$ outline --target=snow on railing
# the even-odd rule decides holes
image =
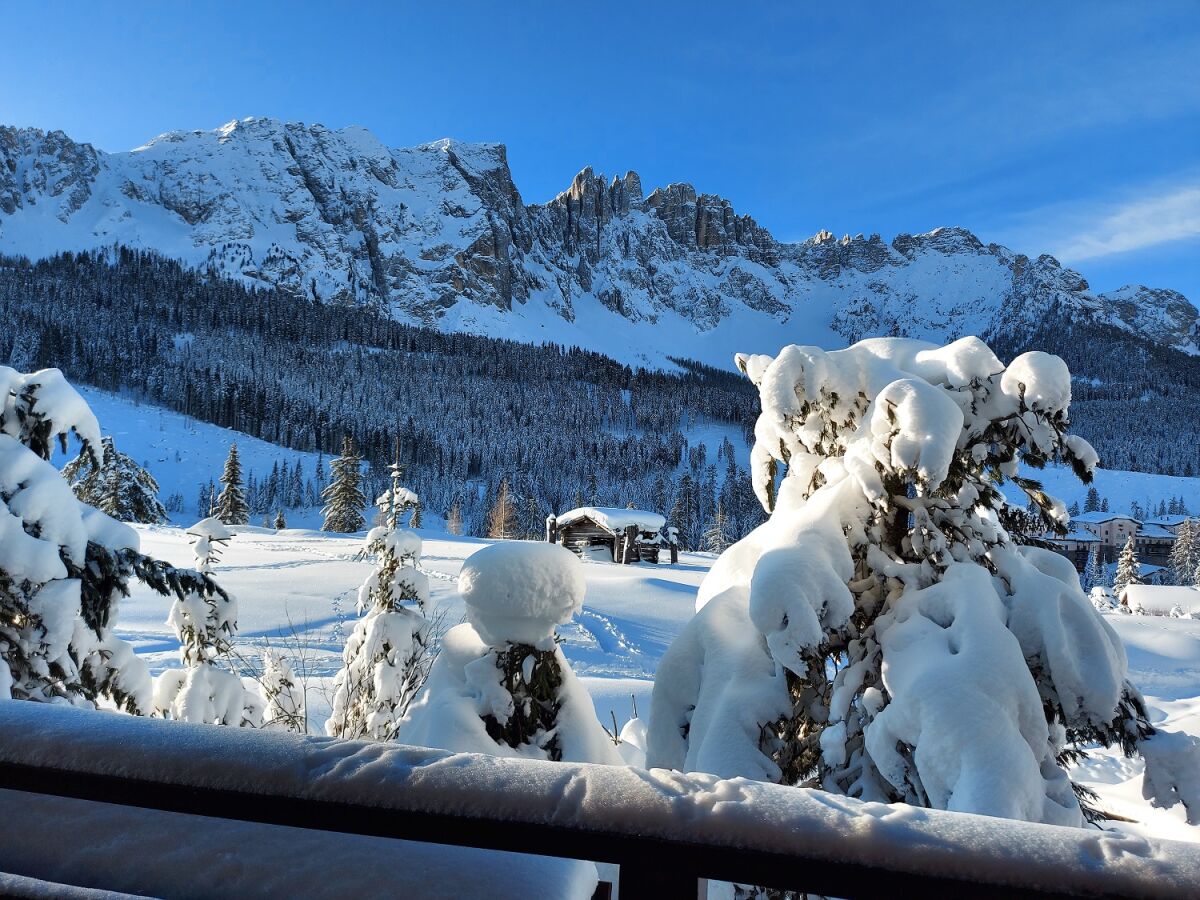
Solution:
[[[1191,845],[1113,833],[1032,824],[903,806],[866,803],[817,791],[701,774],[499,758],[396,745],[160,721],[28,702],[0,701],[0,788],[230,819],[621,864],[623,896],[696,897],[696,879],[710,878],[843,896],[1016,896],[1193,897],[1200,882],[1200,850]]]

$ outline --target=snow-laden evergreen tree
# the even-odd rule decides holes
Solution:
[[[732,543],[728,520],[724,511],[723,501],[718,498],[714,512],[702,536],[702,550],[719,555],[724,552]]]
[[[263,716],[263,728],[301,733],[307,732],[307,718],[303,689],[297,682],[290,662],[278,652],[267,650],[263,656],[264,669],[261,684],[265,702],[265,710]]]
[[[1140,565],[1136,551],[1135,536],[1131,532],[1118,557],[1116,571],[1113,582],[1113,592],[1119,599],[1127,585],[1143,584],[1140,572]]]
[[[226,525],[246,525],[249,520],[249,509],[245,497],[242,470],[236,442],[230,444],[228,454],[220,480],[223,488],[217,498],[216,517]]]
[[[403,468],[394,463],[389,468],[391,472],[391,482],[387,490],[378,496],[375,501],[377,511],[376,524],[397,527],[403,516],[411,510],[415,514],[420,502],[418,496],[412,491],[398,484],[399,479],[403,478]]]
[[[237,628],[237,604],[233,597],[210,581],[191,590],[178,592],[167,619],[180,643],[180,658],[183,668],[166,670],[156,679],[154,689],[154,709],[161,717],[197,723],[257,727],[262,724],[263,702],[255,687],[250,687],[236,674],[220,665],[227,660]],[[213,516],[196,523],[187,531],[193,538],[193,552],[198,573],[210,575],[223,547],[233,535],[218,517]]]
[[[1095,587],[1105,587],[1105,576],[1103,564],[1101,560],[1101,544],[1097,541],[1088,554],[1088,558],[1083,575],[1081,577],[1081,587],[1084,591],[1090,593]]]
[[[1200,560],[1200,535],[1190,518],[1184,520],[1178,528],[1176,540],[1172,547],[1169,564],[1173,582],[1177,585],[1187,585],[1192,583],[1193,575]]]
[[[668,518],[673,527],[677,529],[682,547],[688,550],[698,549],[699,541],[699,506],[695,484],[689,472],[683,472],[677,488],[675,501]]]
[[[736,362],[758,388],[762,404],[752,456],[756,492],[771,518],[719,558],[698,592],[697,611],[662,660],[657,672],[649,733],[648,765],[824,787],[851,796],[1059,824],[1082,824],[1085,812],[1065,770],[1084,742],[1117,743],[1129,753],[1156,744],[1140,696],[1127,681],[1123,645],[1084,595],[1072,563],[1048,549],[1015,543],[1000,524],[1005,501],[998,485],[1010,480],[1033,501],[1047,529],[1065,532],[1065,507],[1021,471],[1062,460],[1087,482],[1098,457],[1087,442],[1067,432],[1071,379],[1062,359],[1037,352],[1019,355],[1006,367],[978,338],[965,338],[945,347],[901,339],[867,340],[839,352],[790,345],[777,356],[739,356]]]
[[[467,609],[467,622],[448,631],[424,689],[399,729],[398,739],[412,744],[495,755],[620,765],[621,757],[597,719],[590,697],[574,675],[555,638],[556,627],[570,620],[581,607],[586,586],[580,561],[571,551],[549,543],[511,543],[490,545],[471,555],[462,566],[458,587]]]
[[[282,509],[278,509],[275,517],[273,521],[273,528],[276,530],[282,530],[288,528]]]
[[[509,484],[508,478],[503,476],[497,489],[496,496],[488,516],[487,537],[497,539],[512,539],[516,537],[516,512]]]
[[[62,474],[70,483],[75,495],[83,502],[120,521],[147,524],[155,524],[167,521],[167,512],[158,498],[159,486],[151,474],[127,455],[116,450],[112,437],[104,436],[102,440],[98,466],[92,453],[83,452],[63,468]]]
[[[1090,485],[1087,490],[1083,509],[1085,513],[1095,512],[1100,510],[1101,500],[1099,493],[1095,485]]]
[[[326,726],[328,735],[345,738],[394,739],[399,722],[427,676],[432,659],[430,624],[425,615],[429,597],[428,579],[417,567],[422,542],[414,532],[400,529],[400,516],[408,490],[401,486],[399,466],[392,465],[392,488],[379,504],[386,512],[386,522],[370,530],[362,554],[375,558],[375,568],[359,589],[358,606],[361,616],[343,650],[343,665],[336,677],[332,711]]]
[[[215,586],[201,574],[177,569],[140,553],[138,533],[77,499],[58,471],[48,461],[56,441],[65,451],[69,434],[79,438],[83,454],[99,467],[100,427],[88,406],[56,368],[25,374],[0,366],[0,697],[61,702],[84,706],[102,704],[140,715],[151,709],[152,683],[145,662],[114,634],[118,601],[129,593],[129,582],[135,577],[162,595],[174,595]]]
[[[345,435],[341,455],[330,463],[332,478],[321,494],[326,505],[323,510],[324,521],[321,529],[328,532],[349,533],[360,531],[366,524],[363,514],[366,502],[362,489],[361,457],[356,451],[353,438]]]
[[[410,529],[420,529],[422,526],[422,505],[419,499],[418,499],[412,510],[409,525]]]

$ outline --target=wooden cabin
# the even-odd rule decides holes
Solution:
[[[678,561],[678,545],[674,529],[666,528],[666,520],[662,515],[644,510],[598,507],[581,507],[547,519],[546,537],[548,542],[560,544],[583,557],[594,556],[626,564],[641,562],[658,563],[661,550],[669,551],[672,564]]]

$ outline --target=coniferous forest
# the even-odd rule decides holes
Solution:
[[[580,504],[635,505],[670,513],[686,546],[698,547],[720,500],[730,530],[743,533],[765,518],[728,438],[713,457],[702,445],[690,448],[684,434],[697,423],[727,426],[729,435],[749,441],[756,392],[741,376],[682,361],[678,375],[631,368],[595,353],[552,345],[537,346],[399,324],[368,309],[334,305],[209,277],[153,254],[120,249],[104,254],[65,254],[40,262],[0,259],[0,315],[12,326],[0,336],[0,356],[18,369],[61,368],[71,380],[133,395],[190,416],[295,449],[336,455],[348,433],[369,466],[367,486],[382,488],[385,465],[397,454],[426,511],[445,517],[456,504],[466,533],[483,534],[500,482],[508,479],[520,536],[541,536],[546,516]]]
[[[426,511],[446,518],[453,508],[466,533],[483,534],[501,481],[508,480],[519,536],[538,536],[547,514],[580,505],[634,505],[668,513],[686,547],[702,548],[715,520],[735,538],[764,519],[734,445],[727,439],[714,456],[684,437],[698,424],[725,426],[729,435],[749,444],[758,404],[754,389],[742,376],[681,360],[676,374],[634,369],[597,353],[553,345],[538,346],[397,323],[371,309],[321,303],[272,288],[254,288],[201,273],[151,253],[116,248],[105,253],[63,254],[46,260],[0,259],[0,315],[10,326],[0,334],[0,357],[19,370],[58,366],[71,380],[129,394],[190,416],[295,449],[336,455],[349,434],[368,464],[367,488],[382,488],[385,466],[397,454]],[[1192,476],[1200,472],[1200,460],[1191,427],[1200,390],[1200,361],[1107,327],[1080,323],[1068,328],[1056,327],[986,337],[1003,359],[1035,346],[1062,355],[1074,373],[1073,428],[1094,444],[1108,468]]]

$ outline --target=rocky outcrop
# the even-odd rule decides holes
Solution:
[[[60,221],[65,222],[90,198],[92,184],[99,170],[99,155],[90,145],[76,143],[60,131],[44,132],[37,129],[22,129],[0,126],[0,213],[10,215],[21,209],[27,209],[42,204],[49,204]]]
[[[941,338],[1025,327],[1049,316],[1087,317],[1193,353],[1197,342],[1197,310],[1178,293],[1135,286],[1095,295],[1081,276],[1046,255],[1033,259],[984,242],[960,227],[885,240],[879,234],[836,237],[825,230],[799,243],[782,243],[727,200],[680,182],[646,192],[636,172],[609,178],[586,167],[560,195],[541,205],[526,205],[513,181],[504,146],[443,140],[411,148],[387,148],[368,132],[250,117],[212,131],[170,132],[131,152],[107,154],[55,132],[0,127],[0,251],[30,254],[122,244],[159,250],[212,272],[274,285],[323,300],[377,305],[402,318],[452,329],[488,330],[533,339],[581,319],[609,312],[638,328],[673,321],[671,340],[686,355],[689,341],[726,327],[741,341],[744,321],[755,322],[770,340],[851,340],[879,333]],[[594,331],[579,331],[572,341],[593,346],[602,343]]]

